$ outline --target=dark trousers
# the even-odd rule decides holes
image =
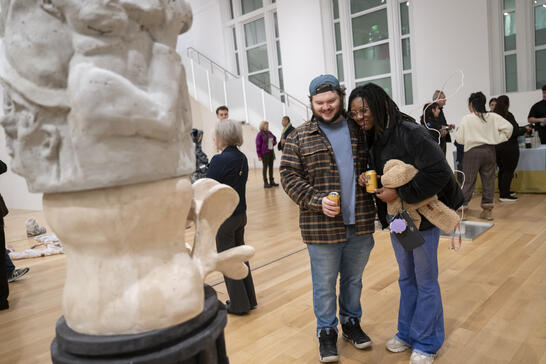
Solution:
[[[496,148],[496,160],[499,168],[498,175],[498,184],[500,197],[509,197],[510,193],[510,186],[518,163],[520,152],[517,142],[506,142],[508,143],[503,143]]]
[[[482,146],[475,147],[464,153],[464,160],[463,171],[465,175],[465,184],[462,190],[464,197],[464,205],[467,205],[471,199],[478,173],[479,172],[483,187],[481,206],[484,208],[493,208],[494,204],[494,196],[496,161],[496,157],[495,146],[491,145],[480,145]]]
[[[546,126],[541,125],[544,123],[536,123],[534,127],[538,130],[541,143],[542,144],[546,144]]]
[[[249,264],[246,261],[245,263],[249,268],[249,272],[247,277],[241,280],[234,280],[224,276],[225,282],[230,300],[230,311],[236,313],[245,313],[257,305],[254,286]],[[244,231],[247,221],[246,213],[242,213],[228,218],[219,228],[216,238],[217,251],[220,252],[239,246],[244,245]]]
[[[267,175],[267,170],[269,170],[269,182],[271,185],[274,181],[273,174],[273,162],[275,158],[274,152],[272,150],[271,152],[263,154],[261,158],[262,158],[263,168],[263,176],[264,184],[268,184]]]
[[[0,309],[7,308],[8,304],[9,288],[7,278],[7,272],[6,259],[0,259]],[[0,250],[6,254],[5,245],[5,240],[4,227],[3,222],[1,217],[0,219]]]
[[[15,270],[15,266],[12,261],[7,250],[5,252],[5,257],[7,276],[9,277],[12,275]]]

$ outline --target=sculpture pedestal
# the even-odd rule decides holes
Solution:
[[[128,335],[110,335],[106,336],[79,334],[68,327],[63,316],[58,321],[56,327],[56,336],[51,345],[51,355],[53,364],[67,364],[78,363],[83,364],[110,363],[175,364],[228,364],[223,331],[227,321],[227,313],[225,307],[217,298],[216,292],[209,286],[205,286],[205,305],[202,313],[190,320],[181,324],[162,329]]]

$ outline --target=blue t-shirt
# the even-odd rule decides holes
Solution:
[[[348,125],[346,119],[340,121],[332,124],[328,123],[319,122],[320,129],[324,132],[332,147],[337,166],[340,179],[341,189],[341,211],[343,219],[345,225],[355,225],[356,179],[355,175],[351,139]]]

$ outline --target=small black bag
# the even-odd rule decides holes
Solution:
[[[392,217],[391,222],[390,220],[391,231],[394,235],[398,241],[407,251],[411,251],[416,248],[424,244],[425,241],[423,237],[405,209],[403,209],[403,203],[402,205],[402,210],[398,213]],[[396,232],[401,230],[400,228],[396,229],[396,227],[392,224],[400,225],[405,223],[405,229],[400,232]],[[397,221],[395,220],[404,220],[402,221]]]

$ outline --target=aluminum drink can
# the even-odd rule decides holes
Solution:
[[[366,187],[366,191],[369,193],[374,193],[377,188],[378,188],[377,179],[377,174],[375,170],[370,170],[365,172],[365,176],[367,177],[368,183]]]
[[[327,197],[328,197],[328,199],[335,202],[339,205],[340,197],[339,193],[337,192],[330,192]]]

